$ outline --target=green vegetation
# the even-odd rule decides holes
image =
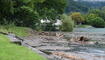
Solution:
[[[86,6],[86,3],[82,2],[80,2],[80,0],[77,2],[73,0],[68,0],[68,5],[66,9],[66,13],[75,12],[86,12],[90,9]],[[90,5],[91,5],[91,4],[90,3]],[[90,6],[89,5],[89,7],[90,7]]]
[[[74,21],[71,19],[72,18],[64,14],[62,16],[62,23],[61,28],[60,26],[61,31],[70,32],[73,30],[74,26]]]
[[[82,25],[90,25],[97,28],[104,28],[105,26],[105,11],[104,7],[100,9],[91,9],[87,12],[89,13],[82,14],[84,13],[76,12],[72,12],[70,15],[75,22],[75,24],[76,22],[78,26],[79,24]]]
[[[41,21],[40,23],[41,19],[48,20],[52,23],[52,26],[56,21],[56,19],[58,19],[60,15],[64,13],[64,9],[66,6],[66,0],[0,0],[0,25],[7,25],[13,23],[17,26],[28,27],[29,27],[33,28],[37,30],[37,28],[40,30],[41,28],[40,29],[37,27],[42,27],[41,26]]]
[[[91,9],[89,12],[89,14],[92,14],[90,13],[95,14],[99,17],[100,17],[105,20],[105,11],[103,6],[101,9]]]
[[[85,1],[78,1],[80,0],[76,1],[72,0],[68,0],[68,5],[66,9],[66,12],[68,15],[69,13],[72,19],[72,21],[73,19],[76,24],[76,25],[80,25],[78,24],[83,25],[90,25],[97,28],[104,28],[105,26],[105,2],[96,2],[92,1],[94,2],[91,2],[87,1],[89,2]],[[92,16],[93,15],[95,16]]]
[[[80,24],[84,22],[85,19],[84,18],[80,12],[74,12],[70,15],[71,17],[76,23],[76,24]]]
[[[88,0],[82,1],[84,0],[75,0],[77,1],[72,0],[68,0],[68,5],[66,9],[66,13],[75,12],[79,12],[86,13],[91,9],[99,9],[105,6],[105,2],[104,1],[100,1],[100,0],[97,2],[94,0],[92,1]]]
[[[6,33],[11,32],[17,35],[18,36],[28,36],[28,28],[24,27],[19,27],[12,25],[6,25],[4,26],[0,26],[0,32],[2,32]]]
[[[47,60],[45,58],[41,56],[36,53],[35,53],[28,49],[24,47],[13,44],[9,42],[9,39],[5,36],[0,34],[0,60]]]
[[[91,14],[87,15],[86,19],[87,18],[86,22],[88,22],[86,23],[95,27],[105,27],[105,23],[104,19],[101,19],[103,18],[96,16],[98,15],[92,14]]]
[[[80,24],[86,25],[88,24],[93,26],[94,27],[99,27],[97,28],[104,27],[105,25],[101,22],[105,22],[105,7],[102,6],[104,5],[103,2],[101,7],[97,6],[101,9],[99,9],[95,6],[94,9],[91,4],[93,3],[88,2],[69,0],[0,0],[0,25],[7,25],[13,23],[14,23],[15,26],[24,27],[30,27],[38,31],[56,31],[56,26],[54,25],[57,21],[59,18],[59,20],[63,20],[62,17],[60,17],[65,11],[68,12],[68,11],[71,12],[66,14],[71,14],[68,16],[71,16],[72,20],[70,21],[71,23],[73,19],[74,21],[77,25]],[[92,14],[93,14],[97,15],[97,18],[95,18],[89,19],[91,18],[86,16]],[[49,22],[50,23],[44,22],[45,23],[40,22],[43,20],[44,21],[48,20]],[[9,30],[13,29],[11,28],[7,29]],[[93,23],[93,19],[94,21],[96,23]],[[18,35],[20,34],[15,33]],[[99,3],[94,4],[96,5],[97,4]],[[87,21],[92,21],[90,22]],[[20,35],[22,35],[21,33]]]

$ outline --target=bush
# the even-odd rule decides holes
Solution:
[[[83,23],[84,22],[84,18],[80,12],[74,12],[70,15],[73,20],[78,24]]]
[[[87,16],[87,21],[86,19],[87,24],[92,25],[94,27],[101,28],[105,27],[105,21],[101,18],[94,14],[91,14]]]
[[[97,27],[101,27],[99,28],[104,27],[105,27],[105,23],[103,19],[99,17],[96,18],[95,17],[93,21],[90,22],[94,22],[92,24],[92,26]]]
[[[39,17],[38,13],[31,8],[26,6],[25,6],[21,7],[21,9],[16,13],[17,15],[16,14],[17,21],[15,22],[17,26],[27,27],[36,28],[38,25],[39,27],[40,20],[38,19]],[[22,14],[21,15],[21,13],[22,13]]]
[[[71,19],[72,18],[64,14],[60,17],[62,17],[62,24],[60,28],[61,31],[67,32],[71,32],[72,31],[74,26],[74,21]]]

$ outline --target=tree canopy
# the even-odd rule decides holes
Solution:
[[[0,24],[4,24],[13,23],[18,26],[25,26],[35,28],[35,26],[39,26],[40,24],[40,20],[43,19],[48,19],[52,21],[53,24],[59,16],[60,14],[64,13],[64,10],[66,6],[66,0],[0,0],[0,21],[1,19]]]

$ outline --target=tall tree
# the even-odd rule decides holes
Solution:
[[[83,23],[85,19],[84,18],[80,12],[74,12],[70,15],[73,20],[78,24],[82,23],[82,21]]]
[[[92,9],[88,12],[91,13],[98,15],[100,17],[105,20],[105,11],[104,10],[96,9]]]
[[[13,22],[17,25],[20,26],[24,26],[31,27],[40,26],[37,24],[40,24],[40,19],[49,19],[51,22],[52,25],[55,21],[56,23],[56,19],[60,17],[58,16],[64,12],[64,9],[66,5],[66,0],[0,0],[0,21],[1,19],[2,21],[2,25],[4,21],[9,22]],[[1,24],[1,21],[0,22]]]
[[[40,19],[49,20],[50,20],[50,24],[51,24],[50,26],[54,25],[53,24],[54,23],[58,20],[56,19],[59,19],[60,15],[64,13],[64,10],[66,6],[67,2],[67,0],[47,0],[42,3],[37,3],[36,6],[38,8],[37,11],[41,17]],[[52,27],[47,28],[50,29],[52,29]],[[47,25],[49,25],[48,23]],[[46,27],[47,27],[47,26],[46,25]]]

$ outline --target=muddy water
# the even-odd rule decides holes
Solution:
[[[74,28],[74,32],[105,32],[105,28]]]
[[[57,58],[61,59],[61,60],[105,60],[105,48],[94,48],[94,47],[88,47],[88,46],[80,46],[80,45],[77,45],[77,46],[70,46],[70,48],[73,48],[67,51],[55,51],[55,52],[60,52],[60,54],[56,55],[56,57],[58,57],[55,59],[54,60],[59,60]],[[75,59],[72,59],[72,57],[76,57]],[[70,58],[67,58],[65,56],[66,55],[67,57],[70,57]],[[62,55],[60,55],[61,53]],[[62,57],[62,58],[59,57]],[[64,54],[66,54],[64,55]],[[54,51],[53,52],[54,52]],[[63,53],[63,54],[62,53]],[[60,56],[59,55],[60,55]],[[64,56],[63,56],[64,55]]]
[[[104,48],[105,45],[101,46],[100,47],[101,43],[100,45],[84,45],[72,46],[73,45],[69,46],[74,48],[69,51],[74,52],[81,52],[94,53],[101,54],[105,54],[105,46]]]
[[[67,42],[66,40],[60,40],[62,39],[58,40],[57,41],[54,37],[55,40],[53,40],[53,39],[48,41],[44,39],[38,37],[32,36],[30,39],[29,37],[25,38],[27,40],[24,40],[24,44],[28,44],[28,49],[29,47],[36,48],[38,50],[43,52],[43,50],[46,55],[48,53],[45,53],[45,51],[54,53],[59,52],[63,53],[64,54],[52,55],[54,54],[48,55],[47,56],[48,58],[52,58],[48,60],[105,60],[105,44],[90,45],[75,44],[71,43],[73,44]],[[8,36],[12,41],[16,40],[20,40],[18,39],[13,35],[8,35]],[[44,54],[43,56],[45,56]],[[73,58],[74,57],[76,58]]]

